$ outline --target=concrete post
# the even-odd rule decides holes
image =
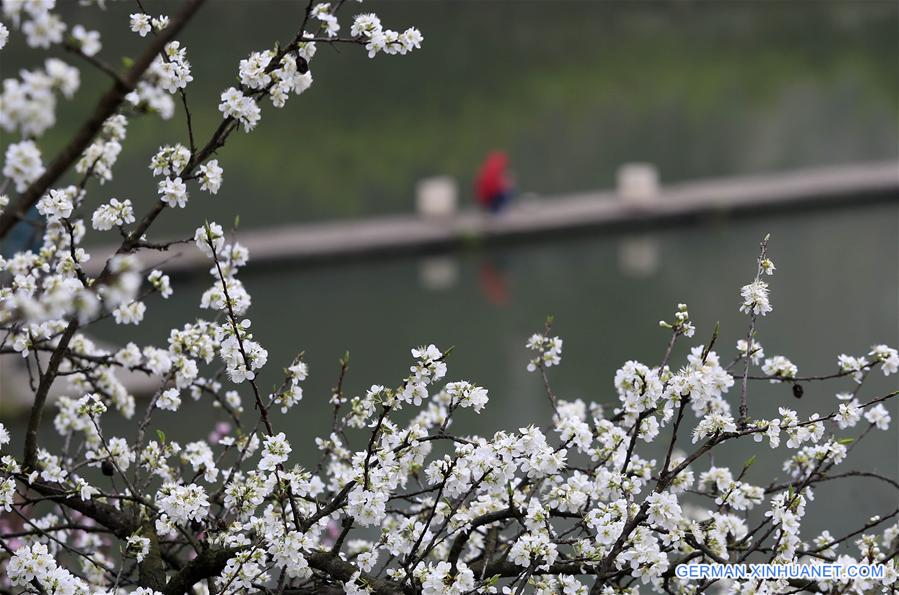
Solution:
[[[438,176],[420,180],[416,187],[416,212],[424,218],[437,219],[451,218],[458,212],[458,184],[452,176]]]
[[[624,202],[636,205],[642,205],[649,204],[659,196],[659,186],[658,171],[654,165],[647,163],[629,163],[621,166],[617,173],[617,193]]]

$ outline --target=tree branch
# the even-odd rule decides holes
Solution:
[[[18,200],[0,215],[0,239],[4,238],[19,219],[23,217],[80,156],[100,131],[104,122],[117,111],[127,95],[135,88],[138,82],[157,56],[164,48],[166,44],[176,36],[193,16],[205,0],[188,0],[183,9],[158,36],[154,38],[144,52],[124,76],[115,80],[113,86],[101,97],[92,114],[70,141],[50,163],[43,174],[36,180],[20,195]]]

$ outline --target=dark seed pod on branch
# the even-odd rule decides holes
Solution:
[[[797,399],[801,399],[804,393],[804,389],[802,385],[794,383],[792,387],[793,396]]]
[[[299,55],[296,61],[297,71],[301,74],[305,74],[309,71],[308,64],[306,59],[300,56]]]
[[[109,477],[113,476],[114,472],[114,466],[110,460],[107,459],[102,461],[101,466],[101,470],[104,475]]]

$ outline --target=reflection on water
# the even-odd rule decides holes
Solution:
[[[316,462],[312,437],[326,431],[330,424],[328,400],[337,377],[339,357],[348,349],[352,358],[345,386],[349,395],[361,394],[369,385],[398,383],[410,364],[409,348],[427,342],[456,347],[449,361],[449,380],[468,379],[487,386],[492,400],[483,415],[462,412],[456,431],[485,433],[545,421],[550,411],[538,378],[525,372],[527,335],[540,329],[547,314],[555,314],[555,329],[565,340],[562,365],[552,370],[553,387],[562,399],[586,398],[614,408],[613,372],[628,358],[657,363],[667,340],[656,321],[670,316],[678,302],[687,302],[698,329],[694,344],[703,343],[718,320],[722,330],[717,349],[726,361],[735,356],[735,341],[746,333],[746,318],[738,313],[738,288],[753,275],[757,242],[771,232],[771,253],[779,269],[772,282],[773,312],[761,321],[759,337],[768,355],[787,354],[805,375],[833,371],[838,353],[862,354],[874,342],[899,343],[899,281],[896,274],[899,207],[892,203],[857,209],[839,209],[775,217],[712,222],[698,226],[630,234],[596,232],[561,240],[468,251],[436,257],[406,258],[311,269],[277,268],[254,274],[252,265],[243,278],[255,301],[250,311],[255,335],[270,351],[269,365],[260,377],[261,387],[270,388],[296,352],[304,350],[311,369],[303,403],[275,423],[292,437],[298,461]],[[818,500],[810,508],[809,531],[821,526],[823,519],[838,533],[863,517],[889,509],[896,494],[861,480],[828,485],[837,497]],[[175,280],[175,298],[150,302],[141,340],[164,345],[168,329],[202,314],[195,307],[211,278],[200,272],[196,277]],[[753,414],[774,416],[777,406],[787,404],[803,413],[835,409],[834,394],[850,386],[850,381],[806,386],[804,399],[795,401],[788,386],[757,384],[750,397]],[[853,452],[856,464],[899,477],[899,408],[890,404],[894,423],[889,433],[875,432]],[[205,434],[221,416],[206,404],[186,401],[181,414],[159,413],[158,419],[172,439],[195,439],[198,426]],[[773,459],[761,455],[749,481],[780,473],[781,448]],[[719,458],[738,465],[761,447],[751,441],[726,449]],[[884,378],[877,373],[861,395],[866,399],[896,387],[896,377]],[[97,329],[98,337],[115,341],[121,330],[109,325]],[[688,351],[689,341],[675,350],[675,367]],[[111,415],[109,433],[124,431]],[[245,408],[252,409],[249,393],[243,393]],[[855,505],[852,512],[844,511],[847,498]]]
[[[642,235],[634,237],[623,238],[618,244],[618,264],[621,274],[639,278],[646,277],[652,277],[658,270],[660,257],[659,252],[659,246],[657,240],[650,235]]]
[[[420,260],[419,265],[419,283],[422,288],[433,291],[442,291],[451,289],[457,284],[459,275],[459,265],[457,257],[453,254],[425,257]]]

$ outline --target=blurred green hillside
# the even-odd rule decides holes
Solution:
[[[347,34],[353,11],[374,10],[388,27],[418,26],[426,37],[422,50],[409,56],[367,58],[361,48],[320,46],[312,65],[314,87],[279,111],[265,104],[261,125],[251,135],[235,134],[218,158],[225,169],[225,186],[214,200],[197,193],[186,213],[162,217],[157,233],[185,233],[205,218],[230,221],[239,213],[243,227],[411,210],[414,183],[423,176],[446,173],[460,178],[465,190],[484,153],[497,146],[510,152],[521,190],[548,194],[611,186],[615,169],[624,161],[645,160],[658,164],[664,181],[766,171],[842,162],[895,158],[899,84],[895,46],[898,9],[896,3],[662,2],[395,2],[347,3],[342,19]],[[252,51],[292,37],[303,15],[302,1],[210,1],[183,36],[196,80],[187,88],[199,138],[205,140],[219,121],[218,94],[235,81],[238,61]],[[147,162],[159,144],[187,140],[180,112],[174,121],[161,124],[157,117],[134,120],[116,180],[91,195],[93,200],[128,197],[139,206],[155,200]],[[105,12],[71,3],[63,7],[68,21],[101,30],[107,62],[138,54],[146,42],[127,30],[129,4],[111,3]],[[46,156],[52,156],[109,83],[86,67],[78,98],[60,108],[60,126],[42,140]],[[35,63],[41,55],[26,48],[16,34],[1,59],[4,78]],[[151,10],[175,14],[176,5],[160,1]]]

